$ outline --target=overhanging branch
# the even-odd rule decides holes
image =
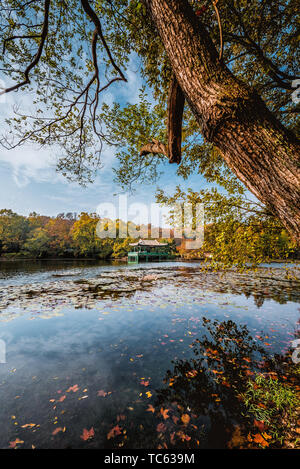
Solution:
[[[45,0],[44,5],[44,18],[42,30],[40,35],[41,39],[38,50],[32,61],[26,68],[24,72],[25,78],[23,81],[1,91],[0,94],[1,95],[18,89],[24,85],[30,83],[30,79],[29,74],[30,72],[38,63],[42,54],[46,38],[47,38],[48,31],[50,0]],[[5,48],[5,42],[4,45]]]
[[[149,143],[142,147],[140,151],[140,156],[144,156],[150,153],[155,154],[163,154],[168,158],[170,163],[175,163],[179,164],[181,160],[182,122],[185,98],[174,74],[170,83],[168,101],[168,122],[167,127],[168,137],[168,143],[167,145],[154,139]]]

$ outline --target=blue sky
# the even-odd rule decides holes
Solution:
[[[56,153],[57,149],[53,148],[43,149],[26,145],[10,151],[0,148],[0,208],[9,208],[20,214],[27,215],[33,211],[46,215],[54,216],[62,212],[95,212],[98,205],[104,202],[117,202],[117,196],[113,195],[120,192],[120,188],[114,183],[112,168],[116,163],[113,148],[104,148],[101,159],[104,167],[99,170],[94,183],[85,188],[81,187],[76,183],[70,183],[55,170]],[[184,182],[176,174],[176,165],[166,164],[164,173],[157,185],[139,186],[133,195],[128,195],[128,202],[140,202],[149,204],[155,202],[155,191],[157,186],[162,187],[167,192],[172,193],[178,184],[198,190],[206,185],[204,179],[197,175]],[[137,69],[137,63],[134,59],[129,65],[127,72],[128,83],[120,85],[116,84],[110,87],[103,99],[109,104],[116,100],[122,104],[128,102],[133,103],[137,102],[142,81]],[[5,129],[4,119],[12,114],[14,105],[18,105],[23,112],[32,108],[32,96],[26,91],[22,93],[20,92],[7,94],[0,102],[0,110],[3,121],[0,128]]]

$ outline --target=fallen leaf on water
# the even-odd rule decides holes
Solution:
[[[121,434],[122,433],[121,428],[121,426],[120,428],[118,424],[117,426],[113,427],[107,435],[107,438],[108,440],[115,437],[116,436]]]
[[[183,414],[181,417],[181,419],[185,426],[186,425],[188,424],[190,420],[190,416],[187,414]]]
[[[197,370],[190,370],[192,371],[188,371],[186,374],[187,377],[190,378],[195,378],[193,377],[197,376],[198,372]]]
[[[107,394],[108,393],[103,390],[99,390],[97,393],[98,396],[101,397],[106,397]]]
[[[93,438],[95,433],[93,428],[92,426],[90,430],[85,429],[84,427],[83,432],[83,434],[79,437],[85,441],[91,438]]]
[[[146,393],[146,394],[149,399],[152,395],[153,394],[149,391],[147,392]]]
[[[66,399],[66,395],[61,396],[58,400],[58,402],[62,402]]]
[[[37,425],[33,423],[29,423],[29,424],[22,425],[21,428],[29,428],[27,427],[31,428]]]
[[[17,444],[23,444],[24,442],[25,441],[18,439],[20,438],[18,438],[14,441],[9,442],[9,447],[11,448],[15,448]]]
[[[59,427],[55,429],[52,433],[52,435],[55,435],[60,432],[65,432],[66,428],[66,427]]]
[[[169,418],[168,411],[169,413],[169,409],[165,409],[161,408],[160,411],[161,414],[165,420]]]
[[[213,372],[211,373],[218,374],[223,374],[223,371],[214,370],[210,370]]]
[[[79,388],[77,384],[75,385],[74,385],[68,388],[69,389],[65,392],[72,392],[70,391],[74,392],[77,392]]]
[[[149,385],[149,381],[146,381],[142,380],[140,384],[146,387]]]
[[[148,409],[146,411],[154,413],[155,412],[155,408],[150,404],[149,406],[148,404]]]
[[[177,431],[177,434],[180,438],[182,441],[190,441],[191,439],[192,438],[181,431],[179,431],[178,433]]]
[[[160,433],[161,432],[165,432],[166,428],[166,427],[163,423],[159,423],[157,426],[156,430]]]

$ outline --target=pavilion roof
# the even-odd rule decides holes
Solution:
[[[156,240],[148,240],[140,239],[138,242],[134,243],[130,243],[130,246],[147,246],[151,247],[162,246],[166,246],[169,244],[167,243],[161,243]]]

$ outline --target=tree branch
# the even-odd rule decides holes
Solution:
[[[224,47],[223,40],[223,36],[222,25],[218,8],[217,6],[218,0],[214,0],[212,1],[216,14],[218,23],[220,39],[219,59],[220,60],[222,60],[223,56],[223,51]]]
[[[42,30],[40,35],[41,39],[37,53],[32,61],[27,67],[24,72],[25,78],[22,82],[16,84],[9,88],[7,88],[0,92],[0,95],[13,91],[18,89],[24,85],[30,83],[29,73],[38,63],[42,54],[43,49],[44,45],[48,32],[48,23],[50,3],[50,0],[45,0],[44,7],[45,8],[44,15],[44,20]]]
[[[168,150],[166,145],[158,140],[152,139],[152,142],[149,143],[143,146],[140,151],[140,156],[144,156],[151,153],[154,154],[162,154],[169,158],[168,154]]]
[[[119,67],[114,60],[114,59],[109,48],[103,35],[101,24],[99,18],[94,10],[92,9],[88,0],[81,0],[81,3],[84,10],[94,24],[96,28],[98,34],[104,47],[113,66],[118,73],[119,73],[120,77],[119,79],[124,81],[127,82],[127,80]]]
[[[176,79],[175,75],[173,75],[170,83],[168,101],[168,122],[167,126],[168,140],[168,145],[165,144],[154,139],[149,143],[142,147],[140,151],[140,156],[144,156],[150,153],[155,154],[163,154],[169,159],[169,163],[175,163],[179,164],[181,160],[181,149],[182,127],[183,112],[185,99],[180,86]]]
[[[170,163],[175,163],[179,164],[181,160],[181,149],[182,129],[182,125],[184,106],[185,99],[181,88],[174,74],[170,85],[169,91],[168,104],[168,155]]]

